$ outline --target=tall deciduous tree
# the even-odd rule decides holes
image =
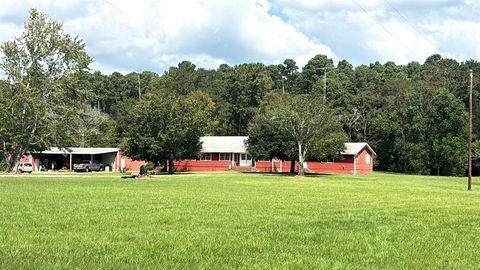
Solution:
[[[269,118],[269,114],[265,114],[265,106],[262,106],[249,124],[248,129],[248,134],[247,149],[250,155],[256,160],[270,160],[276,158],[282,160],[290,160],[292,165],[291,168],[290,173],[295,173],[295,162],[298,157],[296,149],[296,143],[292,139],[288,139],[290,136],[285,129],[281,129],[276,122]]]
[[[76,138],[77,145],[84,147],[92,146],[91,143],[92,138],[100,134],[102,125],[106,123],[109,119],[108,115],[102,112],[97,108],[92,108],[89,104],[85,104],[80,110],[76,118],[74,120],[78,123],[75,123],[76,127],[77,127],[75,131],[77,135]]]
[[[213,107],[213,103],[207,95],[201,92],[194,92],[186,96],[150,94],[144,97],[132,107],[127,107],[119,123],[125,140],[121,149],[128,155],[137,160],[147,160],[157,165],[167,165],[165,161],[168,161],[170,174],[174,174],[174,160],[198,158],[201,148],[200,137],[204,135],[208,129],[208,124]]]
[[[466,123],[465,110],[461,101],[445,89],[435,90],[429,89],[422,84],[413,84],[398,91],[397,95],[392,99],[383,113],[376,117],[374,121],[379,140],[379,167],[384,170],[389,170],[407,173],[450,175],[459,175],[465,173],[466,155]]]
[[[305,171],[304,164],[305,160],[309,157],[320,158],[337,154],[343,149],[346,138],[342,130],[341,124],[338,118],[332,109],[326,104],[322,102],[317,98],[311,95],[295,95],[287,93],[283,94],[277,93],[271,93],[265,97],[264,109],[265,121],[269,121],[278,127],[280,134],[285,134],[283,140],[292,142],[298,157],[299,165],[299,169],[298,174],[303,176]],[[268,142],[268,138],[262,141]]]
[[[0,143],[10,172],[17,167],[20,159],[27,151],[42,150],[49,146],[55,145],[60,146],[71,138],[69,130],[73,127],[69,121],[70,117],[75,116],[77,105],[81,100],[87,98],[86,91],[80,82],[82,78],[81,74],[87,70],[92,59],[86,52],[84,43],[76,37],[72,37],[63,31],[62,24],[50,19],[44,14],[32,8],[22,34],[10,41],[6,41],[0,46],[0,50],[3,55],[0,63],[0,67],[7,76],[7,85],[3,87],[0,99],[0,106],[4,110],[0,117]]]

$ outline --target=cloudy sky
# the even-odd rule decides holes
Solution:
[[[161,73],[169,67],[183,60],[193,61],[198,67],[215,68],[222,63],[235,64],[249,62],[279,63],[288,58],[294,58],[301,67],[315,54],[325,54],[337,61],[345,59],[355,65],[391,61],[402,64],[415,60],[422,62],[430,55],[436,53],[462,61],[471,58],[480,59],[480,0],[236,0],[62,0],[1,0],[0,19],[0,43],[20,33],[30,7],[36,7],[58,21],[63,22],[65,30],[72,35],[77,35],[85,41],[88,51],[95,59],[92,69],[108,73],[115,71],[125,72],[149,70]]]

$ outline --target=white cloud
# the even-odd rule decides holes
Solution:
[[[288,23],[314,40],[319,37],[323,43],[333,49],[340,58],[344,58],[356,64],[366,64],[377,60],[382,62],[391,61],[402,64],[415,60],[421,62],[434,53],[440,53],[446,56],[463,54],[463,50],[450,42],[444,36],[455,36],[455,42],[469,40],[452,32],[458,30],[444,25],[463,20],[478,20],[479,0],[388,0],[372,0],[368,1],[348,0],[329,1],[325,0],[314,1],[300,0],[279,0],[275,2],[277,9],[281,10],[288,18]],[[479,58],[480,54],[476,53],[473,57]],[[446,27],[432,27],[436,25],[441,25]]]
[[[431,54],[438,53],[459,59],[480,58],[480,50],[476,45],[480,41],[475,31],[479,26],[478,14],[480,10],[480,0],[354,0],[240,0],[236,1],[214,0],[73,0],[69,1],[43,0],[28,0],[20,2],[13,0],[3,0],[0,16],[0,41],[6,40],[20,31],[29,7],[35,6],[57,20],[64,22],[66,31],[81,38],[86,42],[88,51],[97,60],[92,67],[107,72],[118,71],[125,72],[147,70],[160,72],[183,60],[189,60],[201,67],[214,68],[222,63],[235,64],[249,62],[279,63],[287,58],[294,58],[301,67],[315,54],[326,54],[336,60],[346,59],[356,65],[380,61],[392,61],[403,64],[413,60],[422,61]]]
[[[189,60],[202,67],[215,68],[221,63],[233,64],[258,61],[268,63],[276,63],[288,58],[293,58],[303,65],[313,56],[320,53],[336,58],[331,49],[319,42],[314,41],[278,17],[268,14],[271,6],[267,0],[254,0],[232,1],[212,0],[158,1],[154,0],[118,1],[112,0],[83,2],[79,0],[58,6],[56,1],[36,1],[36,6],[54,18],[63,21],[66,31],[79,36],[86,42],[88,51],[97,60],[93,68],[100,68],[108,72],[116,70],[142,70],[146,69],[160,71],[183,60]],[[34,4],[23,4],[22,13],[26,14],[28,7]],[[69,16],[70,12],[75,12],[76,16]],[[18,8],[13,12],[20,12]]]
[[[478,34],[478,29],[480,29],[480,21],[475,22],[473,21],[458,21],[450,19],[447,19],[443,21],[429,26],[429,30],[436,33],[436,38],[441,45],[441,49],[447,52],[449,56],[461,60],[467,60],[473,58],[480,59],[480,47],[477,45],[480,44],[480,37]]]

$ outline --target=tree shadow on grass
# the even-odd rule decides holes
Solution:
[[[266,172],[242,172],[242,174],[248,174],[266,176],[271,176],[290,177],[295,177],[302,178],[302,176],[298,176],[297,173],[292,173]],[[324,177],[331,176],[331,174],[309,173],[305,173],[304,178],[319,178]]]

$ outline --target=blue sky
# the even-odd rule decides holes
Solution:
[[[287,0],[240,0],[236,1],[216,0],[105,0],[74,0],[66,1],[44,0],[3,0],[0,12],[0,43],[20,33],[30,7],[36,7],[58,21],[63,22],[66,31],[83,39],[89,53],[95,60],[91,68],[106,73],[150,70],[160,73],[183,60],[191,61],[200,67],[215,68],[222,63],[235,64],[250,62],[279,63],[288,58],[293,58],[301,68],[315,54],[325,54],[337,61],[345,59],[355,65],[391,61],[402,64],[412,61],[422,62],[430,55],[436,53],[459,60],[480,59],[480,36],[477,31],[480,27],[480,0]]]

